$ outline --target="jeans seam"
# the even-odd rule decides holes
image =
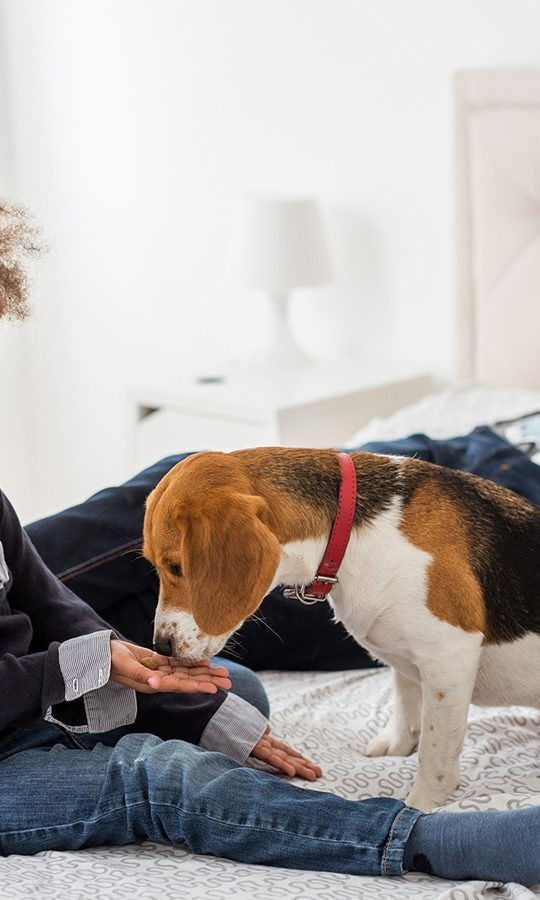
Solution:
[[[359,849],[379,851],[379,847],[363,843],[359,843],[354,840],[344,840],[336,838],[328,838],[297,831],[291,832],[278,827],[250,825],[232,821],[228,819],[219,818],[204,811],[191,811],[181,808],[180,811],[184,814],[190,816],[200,816],[223,825],[245,828],[261,832],[268,831],[291,836],[296,837],[308,838],[329,843],[333,843],[341,845],[349,845]],[[174,804],[149,800],[150,806],[160,806],[177,810],[180,808]]]
[[[127,809],[146,804],[148,801],[142,800],[129,804],[125,804],[120,807],[113,808],[102,814],[92,819],[86,818],[58,824],[48,825],[44,825],[32,828],[20,829],[8,831],[0,831],[0,837],[20,835],[42,831],[51,831],[69,828],[82,824],[86,824],[90,825],[95,824],[112,815]]]
[[[63,571],[58,573],[57,577],[64,583],[99,566],[115,559],[122,555],[127,550],[140,548],[142,544],[141,538],[137,538],[82,562]]]
[[[381,867],[383,874],[387,874],[388,854],[394,835],[397,826],[400,819],[404,815],[408,808],[407,806],[400,810],[394,819],[386,842],[383,850],[382,863]]]

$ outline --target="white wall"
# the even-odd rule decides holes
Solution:
[[[451,75],[457,68],[540,64],[540,4],[531,0],[153,0],[1,0],[9,108],[3,112],[16,165],[6,179],[10,192],[34,207],[45,226],[52,254],[39,269],[33,322],[14,332],[0,325],[0,374],[5,394],[8,352],[27,381],[0,427],[16,450],[0,456],[3,483],[27,518],[56,509],[125,474],[125,392],[128,384],[171,380],[183,367],[207,368],[210,360],[258,339],[265,309],[223,290],[220,275],[231,205],[244,189],[317,192],[324,202],[339,273],[337,284],[296,301],[295,322],[307,341],[329,333],[334,351],[362,354],[377,345],[394,348],[443,375],[450,373],[452,356],[452,194]],[[26,402],[27,426],[13,425]]]
[[[7,327],[0,322],[0,488],[9,489],[13,497],[30,498],[35,487],[31,467],[28,393],[27,374],[24,363],[25,336],[21,326]],[[4,196],[13,183],[14,171],[12,148],[12,135],[6,125],[9,120],[9,112],[6,57],[2,31],[0,31],[0,195]]]

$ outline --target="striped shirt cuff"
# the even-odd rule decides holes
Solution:
[[[103,686],[108,682],[110,674],[111,658],[110,642],[113,635],[112,630],[102,630],[67,640],[60,644],[59,651],[59,662],[66,688],[65,700],[70,701],[80,698],[88,692]]]
[[[56,719],[52,714],[52,709],[48,709],[45,719],[60,725],[70,731],[81,733],[101,733],[134,722],[137,714],[137,705],[135,691],[122,685],[109,681],[111,662],[110,639],[116,636],[112,630],[104,630],[67,640],[59,646],[59,662],[65,685],[65,700],[70,702],[83,697],[87,721],[85,725],[68,725]]]
[[[229,693],[224,701],[209,722],[202,734],[199,744],[204,749],[222,753],[243,764],[251,753],[255,745],[263,735],[268,724],[268,720],[252,705],[233,693]]]

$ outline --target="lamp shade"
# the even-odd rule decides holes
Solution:
[[[297,287],[323,284],[332,280],[332,266],[322,219],[317,199],[313,197],[288,199],[256,196],[246,196],[239,202],[232,228],[227,269],[228,280],[240,285],[286,294]]]

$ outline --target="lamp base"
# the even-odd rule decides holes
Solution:
[[[297,342],[289,328],[287,316],[287,305],[288,299],[287,295],[274,292],[268,295],[273,309],[273,325],[271,338],[266,348],[262,350],[259,356],[260,364],[266,366],[273,364],[289,368],[296,368],[305,366],[314,362]]]

